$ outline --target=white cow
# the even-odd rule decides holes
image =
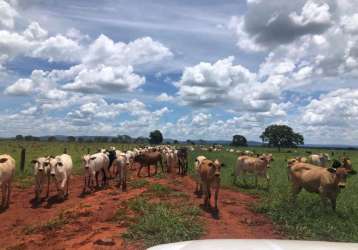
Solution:
[[[109,167],[109,160],[108,156],[104,153],[98,153],[91,155],[87,154],[82,157],[82,161],[83,167],[85,171],[85,180],[83,192],[85,192],[87,188],[93,189],[94,187],[93,182],[94,184],[94,178],[96,181],[96,185],[98,188],[98,176],[99,172],[102,172],[102,186],[106,184],[107,176],[109,176],[108,165]]]
[[[196,182],[196,186],[195,193],[197,194],[201,194],[202,192],[202,184],[200,176],[199,169],[200,165],[203,160],[208,159],[204,156],[199,156],[197,157],[196,157],[194,165],[194,178]]]
[[[2,190],[2,199],[1,203],[0,208],[8,208],[10,203],[11,187],[11,183],[15,173],[15,160],[9,155],[3,154],[5,155],[0,155],[0,186]]]
[[[34,165],[35,188],[35,200],[40,203],[41,198],[41,194],[46,181],[47,183],[47,188],[46,197],[50,196],[49,195],[50,185],[51,174],[50,176],[50,169],[49,158],[47,157],[40,157],[35,160],[31,161]]]
[[[313,154],[308,156],[308,163],[310,163],[317,166],[328,167],[328,162],[329,164],[330,159],[329,155],[326,153],[322,153],[318,154]]]
[[[62,154],[57,156],[53,158],[51,157],[48,161],[50,165],[50,173],[52,177],[54,177],[58,194],[62,199],[68,196],[69,194],[69,183],[73,166],[72,159],[70,155],[66,154]]]
[[[115,172],[115,179],[116,177],[119,189],[122,184],[122,191],[126,191],[127,172],[127,167],[128,161],[125,155],[121,155],[115,159],[112,164]]]

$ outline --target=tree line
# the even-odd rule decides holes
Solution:
[[[293,129],[286,125],[269,125],[263,132],[260,136],[263,143],[270,147],[277,147],[279,150],[283,147],[296,147],[304,144],[304,137],[300,134],[293,131]],[[98,136],[94,137],[83,137],[67,136],[65,141],[72,142],[108,142],[117,143],[160,144],[163,142],[163,136],[160,130],[155,130],[149,133],[149,137],[141,137],[133,138],[128,135],[119,135],[115,137]],[[244,135],[234,135],[232,139],[231,146],[248,146],[248,142]],[[19,141],[40,141],[41,138],[29,135],[24,136],[22,135],[16,135],[15,139]],[[57,138],[54,136],[47,137],[47,141],[57,141]],[[196,145],[192,140],[187,140],[186,142],[187,144]],[[198,144],[203,144],[206,142],[200,139]],[[172,143],[177,144],[179,143],[176,139]]]

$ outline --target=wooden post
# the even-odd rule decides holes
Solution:
[[[21,172],[24,172],[25,164],[26,149],[24,148],[21,149],[20,160],[20,168]]]

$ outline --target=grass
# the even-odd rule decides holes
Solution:
[[[128,207],[140,215],[135,223],[132,223],[125,234],[123,234],[123,238],[133,241],[144,241],[145,247],[155,246],[154,245],[180,241],[191,240],[199,238],[203,233],[203,227],[198,221],[197,216],[201,213],[197,208],[184,206],[181,208],[176,208],[172,205],[164,202],[154,203],[149,202],[146,198],[137,198],[129,202]]]
[[[329,209],[322,206],[318,195],[302,191],[298,198],[296,207],[289,202],[290,196],[290,184],[287,178],[285,159],[297,156],[306,156],[305,149],[283,150],[279,153],[276,149],[268,148],[244,148],[248,150],[254,150],[258,153],[273,153],[275,161],[271,165],[269,172],[271,177],[271,184],[270,189],[266,189],[266,180],[259,180],[259,187],[255,188],[253,178],[247,176],[245,185],[243,179],[239,179],[237,185],[233,185],[233,179],[232,175],[237,157],[236,153],[222,152],[206,152],[194,151],[189,154],[189,166],[192,174],[195,156],[203,155],[211,159],[219,159],[227,165],[222,168],[221,182],[224,187],[256,195],[262,199],[252,208],[256,211],[267,214],[286,234],[290,239],[332,240],[337,241],[358,242],[358,175],[352,176],[348,179],[348,187],[342,191],[337,200],[337,213],[333,212]],[[98,148],[106,148],[112,145],[121,150],[131,149],[137,145],[109,143],[77,143],[55,142],[30,142],[0,141],[0,152],[7,153],[13,156],[17,162],[16,175],[16,181],[21,188],[26,188],[33,184],[31,160],[41,156],[62,154],[65,148],[72,157],[74,165],[74,173],[82,175],[81,158],[89,149],[91,153],[95,153]],[[26,159],[24,173],[19,170],[19,162],[21,147],[26,148]],[[142,188],[149,185],[148,181],[143,178],[129,183],[129,188]],[[350,157],[354,168],[358,170],[358,150],[347,151],[346,155]],[[334,157],[338,158],[343,155],[343,150],[308,149],[314,153],[321,152],[334,153]],[[148,187],[154,194],[167,193],[162,188],[158,187]],[[171,195],[181,196],[180,192],[171,192]],[[155,177],[159,179],[165,177],[159,174]],[[161,212],[167,208],[160,207]]]
[[[145,179],[135,179],[137,180],[130,181],[128,185],[129,185],[130,188],[140,188],[144,187],[150,183]]]
[[[225,152],[194,152],[191,156],[190,160],[191,172],[194,158],[199,155],[204,155],[208,158],[213,159],[218,158],[227,165],[222,168],[221,184],[225,187],[255,195],[258,195],[261,199],[258,204],[253,205],[253,209],[258,212],[267,214],[282,230],[291,239],[319,240],[353,242],[358,242],[358,174],[348,178],[348,187],[339,194],[337,201],[337,212],[333,212],[329,206],[323,207],[320,198],[317,194],[312,194],[303,190],[299,195],[297,202],[294,206],[290,201],[291,194],[290,190],[291,186],[287,178],[286,163],[286,159],[301,155],[307,155],[304,149],[278,151],[274,149],[264,148],[256,148],[256,153],[262,153],[266,152],[273,153],[274,160],[269,171],[271,178],[271,184],[269,189],[266,188],[266,179],[259,179],[259,187],[254,187],[254,178],[247,176],[244,180],[241,178],[237,180],[237,185],[233,185],[233,179],[232,175],[237,157],[234,153]],[[345,154],[349,156],[353,164],[353,168],[358,169],[358,151],[346,151]],[[314,149],[312,153],[323,152],[334,153],[335,158],[342,156],[344,152],[339,150],[334,151],[319,149]]]

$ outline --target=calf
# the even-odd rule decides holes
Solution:
[[[196,194],[201,195],[202,193],[202,185],[200,177],[199,167],[202,161],[206,159],[208,159],[204,156],[199,156],[195,158],[194,169],[194,174],[195,172],[194,178],[196,182],[196,186],[195,191]]]
[[[0,185],[2,192],[2,199],[1,201],[0,208],[8,208],[10,203],[11,189],[11,183],[15,173],[15,160],[9,155],[3,154],[5,155],[0,155]]]
[[[49,195],[50,187],[50,182],[51,178],[50,171],[49,157],[40,157],[35,160],[32,160],[32,164],[34,164],[34,168],[35,186],[35,201],[40,203],[41,199],[41,194],[46,181],[47,183],[47,188],[46,197],[50,196]]]
[[[162,170],[163,173],[164,171],[164,170],[162,162],[162,157],[160,152],[154,151],[156,152],[149,152],[142,153],[138,155],[134,158],[134,162],[136,162],[140,164],[137,174],[138,178],[140,175],[141,169],[145,166],[147,166],[148,170],[148,177],[150,177],[150,165],[155,165],[155,174],[157,174],[158,162],[161,166]]]
[[[123,155],[122,155],[118,157],[113,161],[113,167],[115,170],[115,176],[117,179],[119,189],[122,184],[122,191],[126,191],[127,172],[127,160],[125,156]]]
[[[258,182],[258,176],[265,177],[267,181],[267,185],[269,186],[270,176],[269,178],[268,169],[269,167],[271,162],[273,161],[272,154],[264,154],[260,156],[256,158],[257,157],[245,156],[239,156],[237,160],[236,168],[234,174],[234,184],[235,182],[237,177],[241,175],[246,175],[244,174],[250,173],[255,175],[255,186],[257,186]]]
[[[297,196],[302,189],[303,188],[309,192],[314,193],[319,193],[322,201],[325,205],[327,198],[331,201],[332,210],[336,210],[336,200],[340,190],[341,189],[346,187],[347,170],[344,168],[337,168],[339,169],[321,167],[310,164],[297,162],[290,166],[290,172],[292,183],[292,189],[293,201],[295,201]]]
[[[215,210],[218,210],[217,202],[218,198],[219,191],[220,185],[220,177],[222,164],[217,160],[213,161],[207,159],[203,159],[200,164],[198,168],[198,171],[201,182],[203,186],[204,198],[204,206],[207,207],[211,207],[210,203],[211,195],[211,188],[214,188],[215,194]]]
[[[109,157],[104,153],[98,153],[91,155],[87,154],[82,157],[82,164],[85,171],[84,185],[83,192],[87,192],[86,191],[88,187],[91,191],[92,190],[94,189],[94,179],[96,182],[96,187],[100,186],[99,185],[98,180],[98,176],[101,171],[102,173],[102,186],[106,185],[107,183],[107,178],[105,177],[109,176],[108,170],[109,162]]]
[[[63,154],[53,158],[49,158],[47,162],[49,163],[51,176],[54,177],[58,194],[59,197],[63,199],[69,195],[69,183],[73,166],[71,156],[67,154]]]
[[[185,175],[187,174],[188,166],[188,149],[184,147],[181,147],[177,152],[178,163],[179,169],[178,174],[181,175]]]

